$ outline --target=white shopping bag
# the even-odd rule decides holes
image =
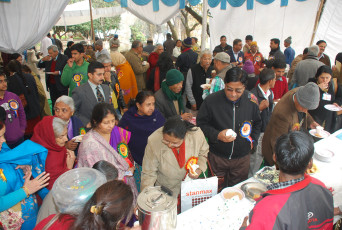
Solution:
[[[181,185],[181,212],[183,212],[203,202],[208,199],[217,194],[218,184],[218,178],[215,176],[210,178],[202,179],[191,180],[187,181],[183,181]]]

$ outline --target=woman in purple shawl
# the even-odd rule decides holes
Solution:
[[[140,187],[142,164],[143,159],[148,137],[156,130],[164,125],[165,120],[161,113],[157,110],[155,110],[155,98],[152,92],[148,91],[142,91],[137,94],[135,101],[131,101],[129,110],[125,112],[119,123],[119,126],[131,132],[131,141],[127,144],[136,163],[136,169],[134,175],[135,180],[139,193],[140,191]]]
[[[119,127],[115,126],[117,118],[117,116],[112,105],[105,103],[99,103],[94,108],[92,113],[91,122],[92,129],[84,136],[79,148],[77,159],[78,159],[78,167],[92,167],[97,162],[101,160],[107,161],[114,165],[118,170],[118,180],[122,180],[127,184],[131,186],[135,202],[138,194],[133,175],[135,167],[133,159],[129,157],[130,155],[127,145],[130,139],[131,133]]]

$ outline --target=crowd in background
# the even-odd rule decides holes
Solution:
[[[342,207],[334,209],[331,195],[322,182],[313,179],[303,172],[312,165],[313,141],[307,132],[320,126],[330,134],[342,128],[342,113],[327,110],[324,106],[332,104],[338,108],[342,106],[342,52],[337,55],[334,62],[324,53],[327,43],[322,40],[304,50],[303,54],[295,55],[291,36],[284,40],[284,49],[282,53],[280,40],[276,38],[270,39],[270,51],[268,55],[259,52],[258,44],[250,34],[246,36],[244,45],[242,39],[235,39],[232,45],[227,44],[226,36],[221,36],[220,43],[212,52],[206,49],[202,51],[196,37],[174,41],[170,33],[163,44],[153,44],[153,39],[148,39],[146,46],[139,40],[133,41],[129,52],[119,52],[120,44],[119,35],[114,35],[109,41],[109,50],[105,49],[103,40],[97,38],[93,44],[83,41],[76,43],[69,41],[64,51],[62,41],[49,34],[42,40],[39,53],[33,47],[21,54],[2,54],[2,67],[0,73],[0,154],[0,221],[4,229],[47,229],[60,229],[62,225],[67,229],[119,229],[124,228],[141,229],[133,226],[137,218],[133,213],[139,193],[146,187],[160,185],[171,189],[173,197],[179,200],[181,183],[187,174],[192,179],[196,179],[210,167],[213,174],[221,178],[219,188],[236,185],[253,175],[264,165],[272,166],[276,163],[283,176],[281,181],[270,188],[270,201],[261,200],[251,216],[249,228],[260,226],[264,220],[259,210],[281,199],[278,190],[287,194],[301,194],[282,202],[282,206],[306,198],[302,208],[303,213],[310,209],[317,210],[318,224],[322,223],[328,230],[332,225],[332,216],[341,214]],[[82,167],[93,168],[106,175],[106,180],[87,199],[77,214],[60,209],[54,193],[55,185],[61,176]],[[197,159],[198,168],[191,174],[186,168],[192,158]],[[288,223],[279,217],[283,214],[269,212],[269,217],[278,221],[274,225]],[[319,197],[317,205],[308,205],[314,196]],[[306,217],[303,224],[298,219],[298,226],[311,226]],[[257,229],[271,229],[273,225],[268,222],[267,227]],[[46,88],[42,86],[41,79],[45,79]]]

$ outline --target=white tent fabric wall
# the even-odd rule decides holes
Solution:
[[[246,2],[240,7],[233,8],[227,3],[227,10],[221,10],[219,5],[215,8],[210,8],[211,17],[209,22],[210,24],[210,37],[211,51],[216,46],[220,44],[220,35],[226,35],[228,44],[232,45],[234,38],[240,38],[244,42],[245,36],[250,34],[258,44],[261,53],[267,58],[270,50],[269,46],[271,38],[279,38],[281,41],[281,50],[284,50],[283,40],[292,35],[292,46],[295,50],[297,55],[303,51],[303,49],[309,45],[313,31],[314,23],[319,4],[319,0],[308,0],[303,2],[295,1],[289,1],[288,7],[280,7],[280,0],[277,0],[272,3],[267,5],[261,4],[255,1],[253,10],[247,10]]]
[[[38,43],[50,30],[53,27],[65,8],[69,1],[70,0],[33,0],[25,1],[13,0],[8,3],[2,2],[0,5],[0,51],[8,53],[22,52]]]
[[[314,41],[314,45],[319,40],[324,40],[328,43],[325,52],[330,58],[332,66],[334,64],[337,53],[342,52],[342,47],[341,43],[342,39],[342,0],[327,0],[320,21],[316,34]]]
[[[64,11],[59,20],[55,25],[58,26],[65,26],[81,24],[90,21],[89,1],[81,1],[83,2],[78,2],[67,6]],[[126,10],[120,6],[115,6],[117,7],[97,8],[95,9],[92,7],[93,20],[97,19],[101,17],[112,17],[120,15],[125,12],[126,12]]]

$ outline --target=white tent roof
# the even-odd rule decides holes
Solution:
[[[67,6],[61,16],[59,20],[56,24],[56,26],[65,26],[81,24],[90,21],[89,1],[81,1],[83,2],[78,2]],[[99,8],[96,9],[92,8],[92,10],[93,20],[97,19],[101,17],[111,17],[116,16],[121,14],[126,11],[125,10],[119,6],[115,6],[117,7]]]

